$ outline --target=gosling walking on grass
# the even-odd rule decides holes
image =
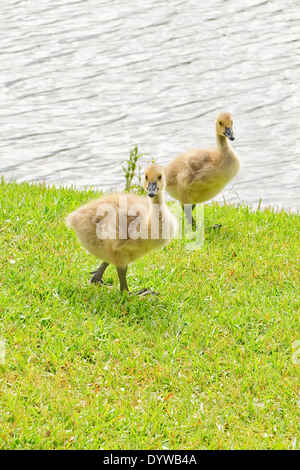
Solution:
[[[148,198],[127,194],[119,194],[107,196],[93,201],[81,207],[67,216],[66,225],[75,230],[80,241],[87,251],[103,261],[98,270],[93,273],[90,283],[103,283],[102,277],[108,265],[113,263],[116,267],[120,283],[121,291],[129,290],[126,277],[129,264],[150,252],[166,245],[173,239],[176,233],[177,225],[175,217],[165,204],[164,197],[165,180],[163,168],[155,163],[145,169],[144,187],[148,193]],[[136,294],[149,293],[148,289],[142,289]]]

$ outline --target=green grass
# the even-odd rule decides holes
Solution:
[[[81,247],[74,233],[64,226],[65,214],[96,196],[94,192],[27,184],[0,183],[0,233],[1,339],[7,353],[0,368],[0,449],[300,449],[299,417],[300,413],[299,356],[294,343],[300,340],[299,319],[299,239],[300,215],[269,210],[251,211],[248,207],[211,204],[205,205],[205,243],[201,250],[187,252],[183,239],[174,240],[170,245],[139,260],[129,267],[128,283],[132,291],[146,286],[160,292],[158,296],[138,297],[120,293],[116,270],[109,266],[104,279],[113,281],[113,287],[89,285],[89,271],[97,268],[100,263]],[[222,223],[221,230],[211,228],[216,223]]]

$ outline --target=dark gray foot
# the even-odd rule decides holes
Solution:
[[[93,271],[95,272],[90,272],[90,274],[94,274],[93,275],[90,280],[90,283],[97,283],[101,285],[103,285],[103,281],[102,276],[100,278],[99,275],[97,273],[99,272],[97,271]]]
[[[90,283],[98,283],[101,285],[103,285],[103,280],[102,278],[105,271],[105,270],[109,264],[110,263],[104,262],[103,262],[98,269],[98,270],[92,272],[89,274],[93,274],[92,278],[90,279]]]
[[[151,289],[145,288],[144,289],[140,289],[140,290],[136,292],[132,292],[131,295],[139,295],[143,296],[150,295],[159,295],[159,293],[154,291],[149,290]]]

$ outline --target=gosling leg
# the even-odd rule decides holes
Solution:
[[[192,226],[195,231],[196,228],[196,221],[193,216],[192,214],[192,216]],[[192,204],[192,213],[193,213],[194,210],[196,206],[196,204]]]
[[[120,290],[123,291],[129,291],[128,287],[127,282],[126,276],[128,267],[127,266],[124,268],[118,268],[117,266],[118,277],[119,275],[120,286]]]
[[[186,216],[188,221],[192,226],[195,230],[196,226],[196,222],[193,216],[193,211],[196,205],[194,204],[186,204],[181,206]]]
[[[117,270],[120,282],[120,288],[121,292],[127,290],[125,291],[129,291],[128,287],[127,282],[126,276],[128,267],[124,267],[126,268],[117,268]],[[147,294],[157,295],[157,293],[155,292],[153,292],[146,288],[145,288],[138,291],[133,293],[133,294],[138,295],[149,295]]]
[[[98,269],[98,270],[92,272],[89,274],[93,274],[92,278],[90,279],[90,283],[100,283],[102,286],[103,282],[102,278],[105,271],[109,264],[110,263],[104,262],[102,262],[102,263]]]

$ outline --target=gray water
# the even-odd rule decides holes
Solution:
[[[255,207],[262,198],[262,205],[295,209],[300,208],[299,178],[300,174],[299,142],[300,126],[300,4],[298,0],[168,0],[80,0],[2,0],[0,18],[0,74],[1,110],[0,173],[7,180],[38,182],[59,185],[93,186],[100,189],[124,189],[125,181],[121,161],[128,158],[129,150],[137,145],[144,154],[140,165],[145,166],[152,158],[163,166],[180,153],[191,148],[210,146],[215,143],[214,122],[218,110],[230,111],[233,115],[236,140],[232,144],[242,161],[241,172],[216,199],[250,204]]]

